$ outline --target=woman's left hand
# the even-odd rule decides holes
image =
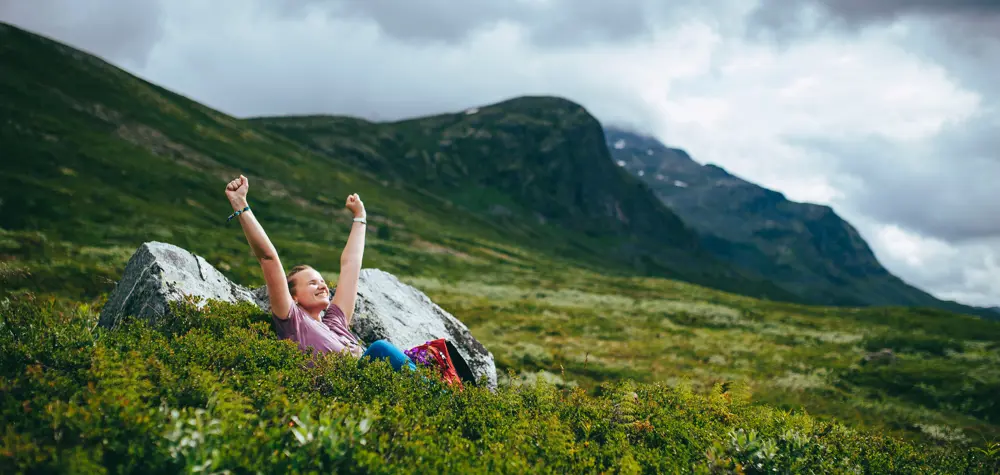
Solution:
[[[366,211],[363,203],[357,193],[347,196],[346,204],[346,208],[350,210],[354,215],[355,218],[366,218]]]

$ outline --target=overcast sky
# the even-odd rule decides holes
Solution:
[[[690,153],[699,162],[717,164],[740,176],[786,194],[790,199],[828,204],[857,227],[889,271],[940,297],[978,305],[1000,305],[1000,68],[1000,0],[703,0],[211,0],[0,0],[0,19],[39,32],[94,53],[145,78],[233,115],[324,113],[391,119],[463,109],[525,94],[556,94],[583,104],[603,122],[632,125]]]

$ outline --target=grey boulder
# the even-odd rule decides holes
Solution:
[[[265,287],[251,290],[233,283],[204,259],[180,247],[160,242],[147,242],[140,246],[127,263],[124,273],[100,315],[99,325],[110,328],[119,325],[125,316],[135,316],[145,320],[169,318],[169,302],[185,300],[189,296],[201,297],[203,301],[218,300],[236,303],[242,301],[252,302],[266,312],[270,311]],[[350,328],[367,344],[383,338],[404,350],[438,338],[445,338],[454,345],[476,378],[492,389],[498,384],[493,354],[474,338],[462,322],[433,302],[419,290],[403,283],[391,274],[377,269],[362,269],[359,280],[358,297]]]
[[[362,269],[359,281],[358,299],[351,325],[352,329],[359,338],[368,343],[381,339],[385,339],[399,348],[408,349],[434,339],[445,338],[453,343],[478,381],[485,377],[490,389],[497,386],[497,376],[493,355],[478,341],[474,338],[466,326],[455,317],[430,300],[425,294],[413,287],[401,282],[392,274],[376,269]]]
[[[204,259],[182,248],[162,242],[148,242],[141,245],[126,264],[123,275],[103,308],[99,318],[99,325],[109,328],[117,327],[125,316],[134,316],[151,322],[169,315],[169,302],[185,300],[186,296],[201,297],[203,302],[211,299],[235,303],[241,301],[254,301],[253,295],[249,290],[233,283]]]

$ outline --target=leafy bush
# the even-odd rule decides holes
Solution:
[[[349,356],[329,355],[310,359],[289,342],[276,340],[265,318],[252,306],[211,302],[201,311],[189,303],[173,307],[177,318],[152,324],[130,322],[113,331],[95,328],[96,316],[90,307],[19,294],[3,299],[0,314],[0,355],[5,363],[0,374],[0,412],[5,429],[0,440],[0,472],[243,473],[429,473],[537,473],[628,473],[761,471],[789,473],[801,471],[886,473],[987,472],[996,467],[996,453],[984,451],[966,453],[950,448],[923,447],[751,403],[744,387],[698,396],[688,389],[621,381],[602,385],[593,396],[580,389],[561,390],[543,382],[454,391],[432,378],[394,371],[386,363],[360,364]]]

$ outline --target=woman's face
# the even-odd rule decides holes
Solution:
[[[320,273],[313,269],[306,269],[297,273],[292,277],[295,281],[293,300],[304,308],[315,308],[320,307],[325,308],[329,303],[330,298],[328,286]]]

